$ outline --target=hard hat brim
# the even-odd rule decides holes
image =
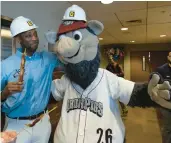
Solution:
[[[34,27],[27,29],[21,31],[11,36],[14,37],[24,32],[30,31],[31,30],[39,28],[37,27],[39,26],[34,26]]]
[[[82,21],[74,21],[72,24],[68,25],[61,24],[58,30],[58,34],[56,35],[58,35],[69,32],[75,30],[85,28],[87,27],[87,23],[86,23]]]

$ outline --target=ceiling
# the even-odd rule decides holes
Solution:
[[[101,3],[100,1],[71,1],[68,3],[75,4],[76,4],[80,6],[85,10],[87,14],[88,20],[97,20],[101,21],[104,25],[104,32],[98,37],[102,37],[103,39],[100,44],[111,44],[115,43],[120,44],[130,44],[130,41],[135,41],[135,42],[131,44],[148,43],[166,43],[171,42],[171,2],[164,2],[158,1],[154,2],[136,1],[132,2],[128,1],[121,2],[123,1],[114,2],[106,5]],[[127,27],[129,31],[121,31],[122,26],[123,27]],[[165,35],[167,36],[161,38],[160,35]],[[136,21],[137,19],[137,22],[127,22],[130,21]]]
[[[112,44],[128,44],[151,43],[171,43],[171,1],[149,1],[151,2],[143,1],[116,1],[112,3],[107,5],[103,4],[99,1],[3,1],[1,7],[2,5],[2,11],[1,9],[2,14],[9,17],[14,18],[22,14],[23,15],[32,19],[39,27],[39,33],[41,41],[45,41],[44,36],[44,32],[48,31],[49,29],[56,30],[56,27],[59,27],[64,13],[67,8],[73,4],[76,4],[82,7],[85,11],[87,15],[87,20],[97,20],[101,21],[104,25],[104,30],[100,37],[104,39],[99,43],[103,45]],[[127,27],[129,31],[121,31],[121,27]],[[45,44],[42,42],[40,47],[44,47]],[[159,37],[164,34],[167,37]],[[135,41],[134,43],[130,43],[130,41]],[[127,22],[129,21],[136,21],[134,22]],[[33,9],[30,11],[30,7]],[[45,9],[49,9],[46,12]]]

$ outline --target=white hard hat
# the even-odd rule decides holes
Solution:
[[[12,36],[13,37],[23,32],[24,32],[34,29],[38,28],[31,20],[22,16],[18,16],[20,17],[15,18],[12,22],[10,26],[10,29]]]
[[[76,5],[72,5],[72,6],[68,8],[65,12],[64,17],[63,15],[63,20],[78,20],[81,21],[79,20],[84,21],[86,22],[87,20],[86,19],[86,15],[84,10],[80,7]]]

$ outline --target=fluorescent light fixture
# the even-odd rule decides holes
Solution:
[[[129,42],[134,43],[136,41],[131,41]]]
[[[1,37],[11,38],[12,36],[10,30],[5,29],[1,29]]]
[[[103,38],[99,38],[99,40],[103,40]]]
[[[104,4],[110,4],[114,1],[112,0],[101,0],[101,3]]]
[[[125,31],[129,29],[125,27],[126,28],[121,28],[122,31]]]
[[[160,35],[160,37],[165,37],[167,35]]]

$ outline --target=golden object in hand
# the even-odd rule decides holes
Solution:
[[[25,47],[24,53],[22,55],[20,67],[20,72],[18,80],[18,82],[23,82],[23,78],[25,69],[25,59],[26,53],[26,49]]]

